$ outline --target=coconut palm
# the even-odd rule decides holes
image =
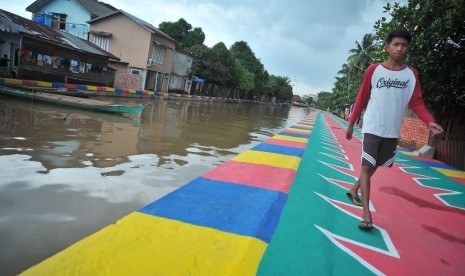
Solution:
[[[375,36],[372,34],[365,34],[361,44],[357,41],[355,42],[356,48],[350,50],[349,53],[350,55],[347,60],[349,65],[350,69],[356,71],[356,72],[363,71],[373,62],[373,53],[377,50],[375,42]]]

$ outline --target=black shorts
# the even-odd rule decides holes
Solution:
[[[362,153],[362,166],[369,166],[376,167],[380,166],[385,167],[392,167],[394,160],[395,155],[398,142],[398,138],[384,138],[372,134],[366,133],[364,135]]]

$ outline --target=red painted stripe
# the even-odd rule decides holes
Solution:
[[[302,149],[306,148],[307,144],[305,143],[289,141],[282,140],[271,138],[267,140],[264,143],[276,145],[283,146],[298,148],[302,148]]]
[[[453,177],[449,177],[452,179],[457,182],[465,185],[465,178]]]
[[[65,84],[65,87],[71,89],[75,89],[76,87],[76,85],[74,84]]]
[[[425,161],[437,163],[444,163],[438,160],[424,157],[415,156],[411,156],[412,158],[420,161],[424,160]]]
[[[286,133],[291,133],[305,135],[310,135],[310,133],[308,132],[304,132],[300,131],[300,132],[298,131],[287,129],[283,131]]]
[[[38,86],[38,82],[37,81],[27,80],[22,80],[22,85],[25,86]]]
[[[240,184],[282,192],[287,194],[292,183],[295,177],[295,171],[288,169],[262,165],[246,163],[230,160],[219,167],[208,172],[201,177],[210,179]]]

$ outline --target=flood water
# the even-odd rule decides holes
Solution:
[[[129,213],[135,211],[174,190],[288,127],[308,116],[308,109],[299,107],[209,102],[197,102],[149,99],[103,98],[107,101],[142,102],[148,104],[140,116],[132,118],[22,101],[0,96],[0,275],[14,275],[56,253],[83,238],[114,222]]]

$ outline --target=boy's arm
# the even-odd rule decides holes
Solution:
[[[361,82],[353,109],[354,110],[350,113],[350,117],[348,121],[349,125],[346,131],[346,138],[350,140],[352,138],[353,128],[354,124],[361,114],[362,111],[366,106],[370,97],[371,91],[371,79],[373,75],[374,70],[376,67],[376,65],[370,65],[367,69]]]
[[[421,87],[418,77],[418,74],[416,70],[413,69],[416,80],[415,88],[409,103],[409,107],[418,117],[421,120],[425,123],[434,135],[440,134],[444,131],[441,126],[435,122],[431,114],[427,111],[422,98]]]

